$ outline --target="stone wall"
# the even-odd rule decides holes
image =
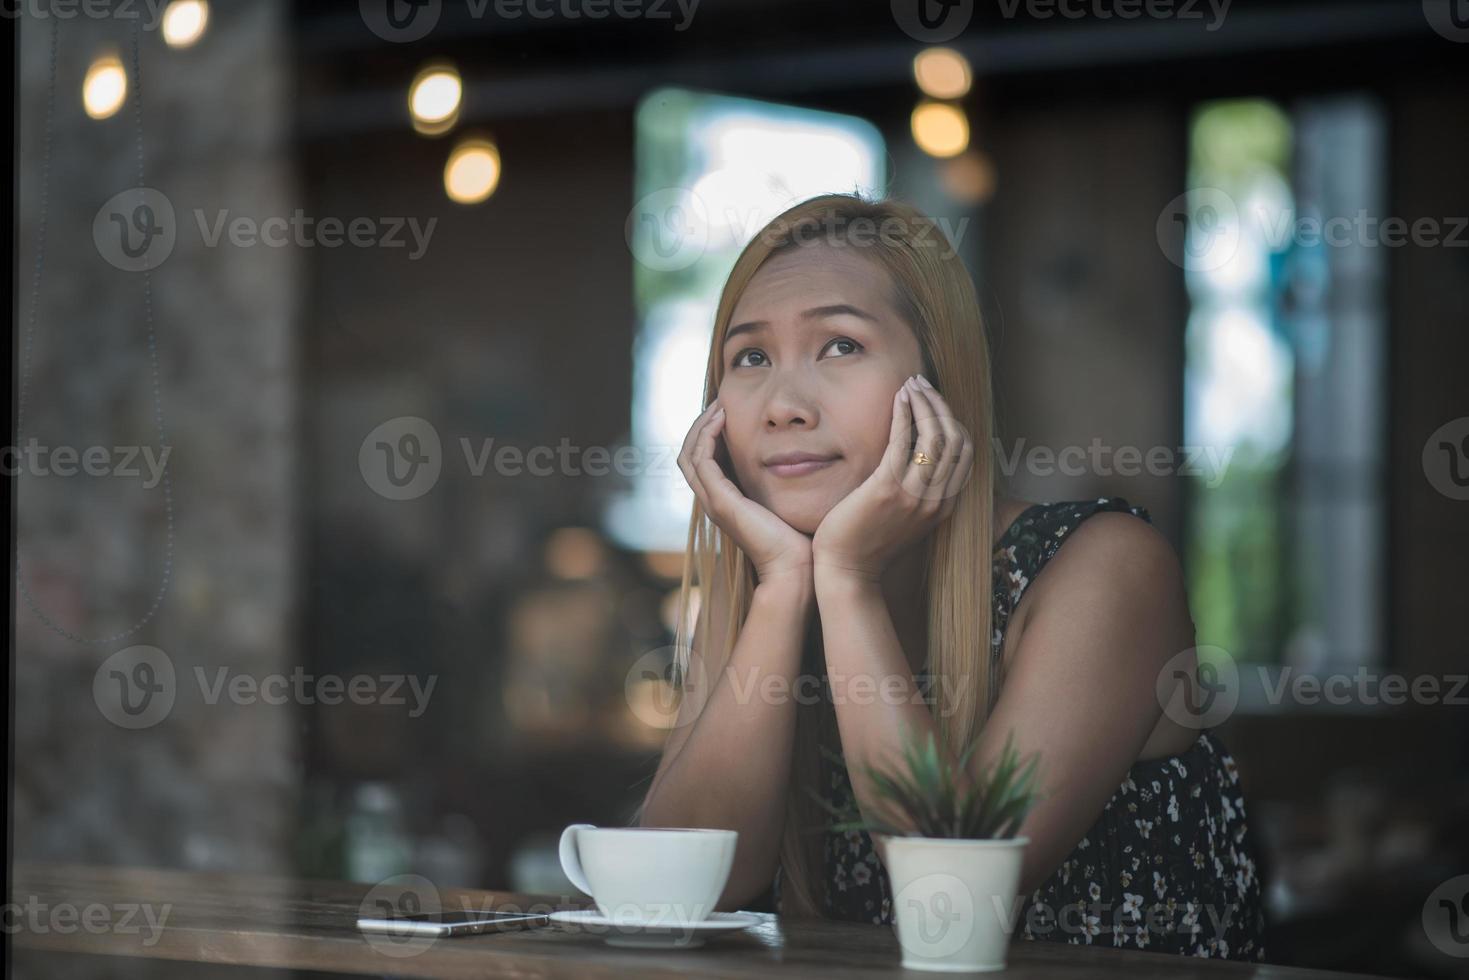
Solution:
[[[88,63],[110,50],[122,58],[132,87],[132,20],[78,16],[59,21],[44,270],[39,289],[19,447],[105,447],[112,463],[70,473],[65,455],[20,465],[17,546],[26,595],[17,595],[14,854],[18,861],[68,861],[288,872],[299,764],[299,707],[216,700],[197,677],[288,675],[299,658],[295,647],[295,350],[300,260],[290,249],[208,242],[219,215],[289,215],[297,205],[289,144],[291,81],[282,1],[214,4],[207,33],[192,48],[171,50],[139,3],[144,180],[172,207],[173,248],[144,255],[157,264],[150,276],[118,267],[116,228],[104,214],[101,238],[93,239],[94,220],[109,198],[139,182],[133,88],[122,111],[102,121],[87,118],[80,98]],[[21,25],[20,345],[24,355],[40,218],[51,21],[28,15]],[[153,646],[156,695],[142,716],[118,715],[122,690],[111,670],[137,681],[136,665],[104,660],[135,645]],[[159,400],[169,448],[166,483],[149,478],[143,451],[160,460],[144,293],[151,304]]]

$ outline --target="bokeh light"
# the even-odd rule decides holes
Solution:
[[[163,13],[162,28],[165,43],[174,48],[186,48],[196,43],[206,30],[209,17],[209,8],[207,0],[171,0]]]
[[[451,153],[444,170],[444,184],[446,193],[452,201],[462,204],[472,204],[479,203],[489,198],[497,188],[501,172],[501,163],[498,148],[491,142],[484,139],[471,138],[461,141]]]
[[[969,92],[972,84],[972,71],[968,60],[961,54],[949,48],[937,47],[927,49],[916,56],[913,63],[913,72],[916,83],[924,94],[935,99],[960,99]]]
[[[122,106],[127,93],[128,83],[126,73],[119,58],[113,55],[104,55],[94,60],[86,73],[83,84],[83,104],[88,116],[94,119],[106,119],[115,114]]]
[[[922,151],[934,157],[945,158],[957,156],[967,148],[969,139],[969,127],[966,115],[961,107],[941,102],[923,101],[913,110],[911,121],[913,138]]]

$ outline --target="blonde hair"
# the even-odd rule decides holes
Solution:
[[[972,281],[951,243],[931,219],[901,201],[833,194],[802,201],[771,220],[741,252],[725,284],[717,307],[706,373],[704,407],[717,396],[725,369],[721,353],[734,308],[756,271],[771,256],[817,242],[854,248],[886,271],[894,289],[893,301],[919,341],[925,375],[933,382],[974,442],[973,469],[950,516],[932,533],[925,551],[928,639],[926,658],[938,697],[929,701],[942,739],[951,747],[968,745],[992,709],[1000,678],[990,676],[993,528],[997,479],[993,456],[993,400],[988,346]],[[825,894],[823,830],[829,816],[810,799],[807,787],[819,792],[819,745],[837,745],[834,709],[826,698],[798,700],[795,745],[780,854],[783,914],[821,917]],[[731,652],[748,613],[756,581],[753,563],[706,515],[696,499],[691,518],[679,600],[675,647],[681,676],[688,676],[691,587],[695,578],[704,590],[714,581],[717,563],[730,590],[728,627],[725,637],[709,637],[711,601],[699,602],[699,635]],[[818,615],[803,644],[802,672],[825,676]],[[956,704],[944,704],[947,678],[957,692]]]

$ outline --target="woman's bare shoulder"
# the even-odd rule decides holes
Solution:
[[[1020,637],[1045,619],[1082,617],[1093,622],[1115,622],[1124,630],[1130,622],[1153,640],[1143,655],[1160,661],[1193,644],[1193,626],[1189,611],[1181,564],[1171,543],[1155,526],[1128,510],[1094,512],[1070,531],[1035,580],[1029,585],[1016,609],[1013,624],[1018,630],[1005,659],[1016,658],[1025,646]]]
[[[1027,593],[1033,610],[1043,602],[1094,601],[1107,596],[1150,598],[1161,604],[1183,596],[1183,574],[1177,553],[1165,535],[1147,521],[1128,511],[1105,511],[1092,514],[1071,530]]]

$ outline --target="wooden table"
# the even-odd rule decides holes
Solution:
[[[529,977],[613,978],[756,977],[791,976],[844,978],[944,975],[902,969],[898,942],[891,927],[832,921],[784,920],[764,912],[759,926],[710,938],[701,949],[645,950],[608,947],[599,936],[555,926],[497,934],[433,940],[412,955],[390,955],[355,929],[355,920],[370,885],[228,873],[95,866],[19,864],[14,871],[8,914],[17,949],[361,974],[440,978]],[[1302,980],[1359,975],[1043,942],[1014,941],[1005,977],[1095,977],[1298,978]],[[506,892],[445,889],[440,896],[443,907],[531,907],[539,903],[565,908],[590,908],[591,902]],[[138,912],[122,921],[129,908],[147,908],[154,920]],[[50,910],[73,910],[55,921]],[[48,927],[53,920],[70,931]],[[32,929],[28,917],[44,924]]]

